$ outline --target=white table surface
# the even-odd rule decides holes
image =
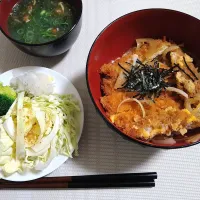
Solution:
[[[0,200],[6,199],[7,200],[13,199],[22,200],[40,200],[49,199],[47,200],[72,199],[86,200],[93,199],[114,199],[167,200],[165,199],[178,200],[184,199],[193,200],[200,200],[200,145],[178,150],[162,150],[150,148],[144,148],[138,145],[124,140],[112,131],[108,129],[106,125],[95,110],[87,91],[85,76],[86,59],[90,48],[94,40],[101,30],[109,23],[120,16],[129,12],[146,8],[166,8],[178,10],[200,18],[200,0],[109,0],[83,0],[84,7],[83,16],[83,24],[81,34],[73,47],[66,55],[55,58],[38,58],[27,55],[23,53],[16,48],[0,33],[0,73],[16,67],[30,65],[45,66],[64,74],[76,87],[80,93],[84,104],[85,112],[85,125],[79,148],[80,156],[67,162],[49,176],[70,175],[79,175],[105,173],[156,171],[158,174],[158,179],[156,182],[156,187],[151,189],[134,189],[76,190],[66,191],[60,190],[4,190],[0,191]]]

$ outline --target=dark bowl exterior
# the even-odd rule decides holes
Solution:
[[[47,43],[41,44],[28,44],[17,41],[10,37],[7,28],[7,20],[8,16],[14,4],[18,2],[18,0],[10,1],[6,0],[2,0],[1,4],[0,5],[0,20],[1,30],[4,35],[19,49],[24,52],[34,56],[47,57],[57,56],[66,52],[70,49],[78,37],[81,30],[82,24],[82,1],[80,0],[68,0],[69,3],[75,7],[76,12],[75,16],[76,18],[76,22],[75,24],[69,32],[65,34],[61,37],[53,41]],[[1,11],[5,9],[5,12]]]
[[[155,144],[151,142],[133,138],[125,134],[112,123],[107,116],[105,111],[100,103],[101,92],[100,85],[100,76],[99,72],[102,65],[111,61],[119,57],[134,45],[137,38],[147,37],[150,38],[162,38],[165,36],[179,44],[183,43],[188,51],[193,53],[195,56],[200,57],[200,42],[199,38],[200,32],[200,21],[192,16],[177,11],[165,9],[146,9],[127,14],[119,18],[107,26],[99,35],[94,42],[90,50],[88,57],[86,69],[86,76],[88,89],[92,100],[96,108],[108,126],[114,130],[124,138],[142,145],[145,146],[149,146],[158,148],[169,149],[181,148],[194,145],[200,142],[200,141],[190,144],[183,142],[178,143],[172,146],[167,145]]]

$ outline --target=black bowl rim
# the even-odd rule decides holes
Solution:
[[[88,65],[90,57],[90,55],[96,42],[99,38],[104,32],[105,30],[111,26],[112,26],[112,24],[121,19],[129,15],[130,15],[134,14],[138,12],[152,10],[156,11],[160,10],[164,10],[172,12],[174,12],[185,15],[192,18],[196,20],[200,20],[199,19],[183,12],[178,11],[176,10],[160,8],[152,8],[148,9],[143,9],[131,12],[121,16],[116,19],[107,25],[98,35],[94,41],[91,47],[87,58],[86,69],[86,79],[88,91],[94,105],[96,109],[100,115],[103,119],[109,126],[108,128],[111,128],[123,138],[128,140],[139,144],[145,147],[145,146],[152,147],[160,149],[177,149],[189,147],[197,144],[200,143],[200,140],[191,144],[184,145],[178,146],[158,146],[155,144],[147,144],[137,140],[125,134],[113,125],[102,113],[99,109],[95,102],[94,97],[93,99],[92,93],[90,88],[90,84],[88,78]]]
[[[14,39],[7,34],[5,32],[1,27],[0,25],[0,31],[2,31],[2,32],[8,39],[17,44],[26,46],[35,47],[39,46],[43,46],[55,43],[62,40],[73,31],[81,19],[83,11],[83,4],[82,0],[80,0],[81,6],[81,11],[75,23],[71,29],[63,35],[55,40],[50,41],[45,43],[37,44],[30,44],[18,41]]]

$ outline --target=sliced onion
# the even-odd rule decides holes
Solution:
[[[148,43],[149,45],[148,51],[147,51],[144,55],[146,59],[144,62],[143,60],[144,64],[149,61],[151,61],[156,57],[160,55],[162,55],[162,54],[169,46],[170,45],[166,42],[163,42],[161,46],[159,45],[161,41],[159,40],[154,39],[150,38],[141,38],[136,40],[137,44],[137,48],[140,48],[144,43]]]
[[[134,102],[138,103],[142,111],[143,117],[144,118],[146,114],[145,111],[145,110],[141,102],[135,98],[128,98],[124,100],[118,105],[117,112],[118,112],[120,107],[121,107],[122,104],[129,102]]]
[[[60,2],[57,4],[61,7],[63,14],[64,12],[64,8],[65,10],[63,3],[64,2]]]
[[[118,77],[114,86],[114,89],[118,89],[121,88],[124,83],[125,83],[126,79],[126,78],[123,71],[121,71]]]
[[[199,134],[192,136],[188,137],[185,141],[189,143],[193,143],[199,141],[200,139],[200,134]]]
[[[122,86],[126,81],[126,76],[124,75],[125,71],[124,70],[120,70],[122,71],[120,72],[118,77],[114,86],[114,89],[118,89],[122,87]],[[134,67],[136,64],[136,62],[138,58],[138,55],[137,54],[133,54],[132,56],[133,57],[129,59],[128,62],[130,62]],[[131,66],[129,66],[125,68],[128,70],[131,70]]]
[[[156,140],[158,139],[152,139],[152,142],[156,144],[165,145],[172,145],[176,144],[176,141],[172,138],[166,138],[164,139],[160,140],[162,139]]]
[[[166,90],[168,91],[175,92],[183,96],[188,99],[188,94],[184,92],[184,91],[174,87],[167,87]]]
[[[145,42],[148,43],[152,42],[154,39],[150,38],[138,38],[140,39],[136,39],[137,47],[138,48],[140,48]]]
[[[177,46],[178,45],[172,45],[166,49],[163,53],[162,55],[163,59],[167,59],[166,58],[167,53],[175,50],[181,47]]]
[[[133,66],[137,65],[136,64],[137,58],[138,60],[138,55],[137,54],[133,54]]]
[[[197,108],[200,102],[200,96],[198,93],[194,98],[190,98],[185,101],[185,105],[186,109],[187,109],[191,112],[195,111],[194,110],[192,107],[193,104],[198,105],[196,106]]]
[[[190,111],[191,113],[193,110],[191,104],[187,99],[184,104],[186,109]]]

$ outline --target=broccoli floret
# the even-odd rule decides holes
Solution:
[[[16,93],[11,87],[7,86],[3,86],[2,82],[1,84],[0,82],[0,116],[1,116],[5,115],[15,100],[17,95],[16,94]]]

